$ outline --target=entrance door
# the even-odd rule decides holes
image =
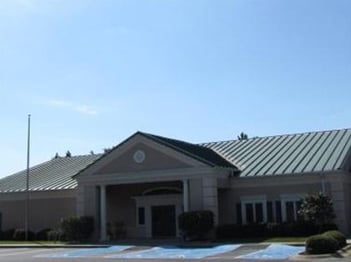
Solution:
[[[175,237],[176,235],[176,217],[175,206],[173,205],[166,205],[164,206],[152,206],[151,210],[152,212],[152,236],[155,237]]]

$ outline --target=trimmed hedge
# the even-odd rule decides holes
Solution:
[[[327,224],[322,226],[318,226],[306,221],[302,221],[300,222],[276,224],[278,223],[258,224],[250,224],[246,225],[232,224],[228,224],[220,225],[216,227],[216,237],[219,239],[249,238],[260,237],[283,237],[287,236],[290,237],[309,236],[330,230],[334,230],[337,228],[335,224]]]
[[[178,219],[179,227],[182,232],[184,238],[193,240],[198,239],[205,239],[207,235],[214,225],[214,216],[212,212],[207,210],[203,210],[199,211],[195,211],[185,212],[179,215]]]
[[[2,231],[0,235],[1,240],[13,240],[13,236],[15,231],[15,229],[7,229],[9,230]]]
[[[323,233],[323,235],[334,238],[338,243],[338,249],[342,248],[347,245],[347,240],[344,234],[343,235],[340,231],[334,230]]]
[[[12,239],[12,240],[21,241],[25,240],[25,237],[26,233],[24,229],[16,229],[13,234]],[[28,231],[28,240],[35,240],[35,233],[31,231]]]
[[[50,230],[52,229],[46,228],[44,229],[43,229],[37,232],[36,235],[36,240],[48,240],[48,232],[52,231]]]
[[[77,217],[74,216],[63,219],[60,224],[60,229],[65,240],[72,241],[79,241],[87,239],[90,237],[94,230],[94,222],[92,217]]]
[[[54,242],[61,240],[62,240],[62,232],[60,230],[56,230],[54,229],[47,232],[47,240],[52,241],[56,241]]]
[[[324,234],[319,234],[321,235],[315,235],[310,237],[306,240],[306,244],[305,249],[306,249],[306,253],[311,254],[320,254],[335,253],[338,249],[338,245],[339,247],[338,241],[334,238]]]

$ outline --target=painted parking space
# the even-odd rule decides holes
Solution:
[[[28,248],[7,248],[5,249],[0,249],[0,260],[2,260],[1,257],[5,257],[20,256],[18,255],[25,256],[32,256],[35,254],[47,252],[47,249],[42,249],[34,248],[36,249]]]
[[[140,260],[147,259],[153,259],[156,261],[167,259],[193,259],[216,260],[220,261],[229,260],[264,261],[285,260],[304,250],[304,247],[279,244],[264,245],[264,244],[232,244],[228,245],[222,245],[202,247],[161,246],[152,247],[128,245],[117,245],[108,247],[88,248],[6,248],[0,249],[0,260],[12,259],[10,261],[23,261],[23,258],[28,258],[28,261],[36,261],[40,258],[46,261],[56,261],[61,259],[63,261],[80,261],[85,258],[99,259],[97,261],[110,261],[128,259]],[[17,257],[22,259],[16,260]]]
[[[236,258],[255,259],[286,259],[292,256],[304,251],[305,248],[302,246],[294,246],[282,244],[272,244],[267,247],[267,248],[254,252],[236,257]]]
[[[74,258],[89,257],[93,256],[106,255],[106,254],[120,252],[128,249],[132,247],[134,247],[130,245],[114,245],[114,246],[99,248],[89,248],[83,249],[67,250],[60,252],[45,254],[36,256],[36,257],[57,258]]]
[[[239,245],[218,245],[220,246],[206,247],[186,247],[170,246],[166,246],[154,247],[146,250],[131,252],[120,254],[105,256],[105,258],[135,259],[199,259],[224,253],[232,251],[241,246]]]

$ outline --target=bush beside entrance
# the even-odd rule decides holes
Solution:
[[[184,239],[193,240],[201,240],[206,239],[208,234],[214,225],[214,216],[212,212],[207,210],[203,210],[199,211],[195,211],[185,212],[179,215],[178,220],[180,229],[183,235]]]
[[[60,230],[64,239],[64,240],[73,241],[79,241],[88,239],[90,237],[94,230],[94,221],[92,217],[77,217],[74,216],[63,219],[60,224]]]

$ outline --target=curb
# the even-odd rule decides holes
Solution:
[[[292,260],[301,260],[316,259],[335,258],[343,258],[347,257],[351,255],[351,246],[350,244],[348,245],[334,253],[315,255],[310,255],[300,254],[293,256],[288,259]]]
[[[68,245],[58,244],[59,245],[51,244],[47,244],[49,245],[44,244],[40,245],[42,244],[0,244],[0,249],[5,248],[107,248],[112,246],[110,245],[74,245],[66,244]]]

